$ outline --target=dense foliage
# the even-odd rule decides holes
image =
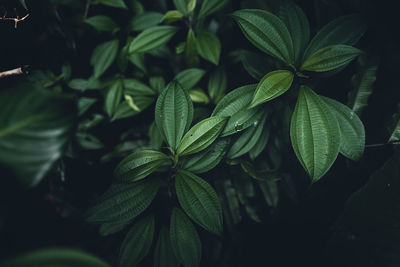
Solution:
[[[68,242],[42,242],[33,233],[26,247],[11,246],[3,251],[4,266],[245,266],[289,266],[298,261],[288,255],[285,249],[304,260],[300,265],[349,266],[395,266],[399,262],[398,209],[400,155],[396,148],[400,141],[399,91],[384,72],[393,68],[393,55],[387,53],[397,42],[385,36],[378,26],[373,1],[154,0],[150,1],[126,0],[51,0],[39,3],[22,0],[3,4],[3,18],[14,16],[10,10],[15,7],[15,26],[0,20],[5,33],[10,32],[19,56],[1,63],[1,71],[30,63],[30,74],[0,78],[0,154],[1,192],[5,200],[0,205],[0,236],[4,236],[4,247],[27,223],[26,218],[37,217],[27,231],[34,231],[34,226],[52,218],[74,226],[63,229],[83,237],[71,237]],[[35,205],[26,205],[33,199],[54,205],[51,215],[36,215]],[[34,38],[35,46],[20,53],[25,38]],[[41,33],[29,33],[37,24],[46,27]],[[29,13],[30,17],[18,22],[18,12]],[[22,231],[13,242],[24,240]],[[319,255],[310,258],[304,257],[314,251]],[[51,231],[40,232],[44,236],[51,236]],[[8,49],[1,49],[4,59]]]

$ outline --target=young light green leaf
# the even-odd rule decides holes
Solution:
[[[300,68],[302,70],[321,72],[333,70],[345,66],[362,53],[362,51],[356,48],[346,45],[333,45],[321,49],[316,52],[308,58],[305,61]]]
[[[217,195],[213,188],[205,181],[201,178],[190,172],[183,170],[179,170],[175,179],[175,188],[179,203],[187,215],[194,221],[208,231],[221,235],[222,233],[222,227],[223,223],[221,206]]]
[[[136,266],[148,253],[151,247],[153,241],[155,228],[155,220],[154,216],[148,216],[135,223],[126,236],[121,246],[119,258],[120,267]]]
[[[225,156],[229,159],[233,159],[241,156],[248,152],[256,145],[262,134],[266,120],[267,116],[267,112],[263,114],[262,118],[258,120],[250,127],[243,132],[238,139],[234,142],[229,150]]]
[[[168,42],[172,38],[179,28],[172,26],[155,26],[145,30],[135,37],[132,42],[129,48],[129,53],[139,53],[148,52],[156,49],[162,46]]]
[[[157,93],[151,88],[147,85],[140,81],[135,79],[124,79],[122,80],[124,88],[124,93],[127,94],[135,96],[139,96],[154,95]]]
[[[334,114],[330,110],[323,100],[314,92],[309,87],[301,86],[295,109],[292,116],[290,131],[292,145],[298,159],[308,174],[312,178],[312,182],[318,181],[330,168],[338,155],[340,146],[340,133],[339,126]]]
[[[196,103],[199,103],[208,104],[210,100],[209,99],[207,95],[201,88],[196,88],[198,89],[193,89],[189,90],[189,94],[192,101]]]
[[[253,9],[243,9],[233,13],[233,17],[236,21],[246,37],[251,43],[264,52],[276,58],[289,65],[294,64],[294,53],[292,40],[289,31],[283,22],[273,14],[266,11]]]
[[[184,53],[185,51],[185,60],[188,66],[195,66],[199,64],[199,60],[198,53],[196,47],[196,39],[197,39],[193,30],[191,29],[189,29],[187,37],[185,44]]]
[[[182,71],[175,76],[175,80],[177,80],[185,90],[189,90],[193,88],[202,78],[205,74],[205,70],[197,68],[191,68]]]
[[[172,246],[170,238],[169,230],[164,226],[162,226],[161,231],[160,229],[159,237],[157,241],[154,253],[154,267],[179,267],[179,262],[174,253],[172,249]]]
[[[218,103],[219,101],[223,96],[227,88],[227,76],[224,68],[220,66],[217,70],[212,73],[209,79],[208,84],[208,93],[210,97],[213,101],[214,103]]]
[[[339,102],[329,98],[320,96],[329,107],[338,121],[339,125],[340,133],[340,152],[346,157],[353,160],[359,160],[362,156],[364,151],[365,145],[365,132],[363,124],[359,118],[351,109]]]
[[[195,9],[197,1],[195,0],[190,0],[187,6],[187,11],[189,15],[194,9]]]
[[[98,203],[87,211],[86,216],[86,221],[94,223],[105,223],[110,222],[123,224],[127,224],[144,211],[151,203],[158,191],[161,181],[157,179],[145,179],[147,180],[127,184],[123,183],[119,184],[113,184],[101,197]]]
[[[293,43],[295,58],[296,65],[299,64],[303,54],[308,44],[310,37],[310,29],[309,22],[306,16],[300,7],[291,0],[285,0],[279,7],[278,11],[278,15],[280,19],[284,22],[290,32]]]
[[[256,88],[255,84],[250,85],[246,85],[235,89],[230,92],[226,95],[219,101],[212,114],[212,116],[224,116],[229,117],[238,112],[246,108],[250,102]]]
[[[287,91],[291,86],[293,81],[294,75],[291,71],[283,70],[278,70],[269,73],[262,78],[258,84],[252,100],[249,107],[251,108],[271,100],[281,95]]]
[[[209,32],[204,31],[199,33],[196,40],[196,44],[197,50],[200,56],[214,64],[218,66],[219,62],[221,51],[221,43],[217,36]]]
[[[127,9],[127,7],[124,1],[122,0],[96,0],[95,4],[96,3],[102,4],[104,5],[113,7],[118,8]]]
[[[352,83],[353,90],[349,92],[348,97],[348,101],[347,105],[359,116],[361,116],[362,111],[367,105],[369,96],[372,94],[374,82],[375,84],[380,59],[375,57],[368,57],[364,55],[358,57],[357,64],[357,72],[353,76],[351,81]]]
[[[229,119],[221,135],[221,137],[231,135],[246,129],[253,125],[255,123],[261,118],[264,113],[263,111],[264,111],[263,107],[259,106],[254,108],[248,109],[244,109],[232,115]]]
[[[134,182],[142,179],[149,175],[162,165],[166,163],[170,160],[168,156],[162,153],[157,151],[147,150],[141,150],[133,153],[128,156],[121,161],[117,166],[114,171],[114,178],[119,182]]]
[[[95,48],[92,54],[90,62],[91,64],[94,68],[94,76],[95,78],[99,78],[111,65],[114,61],[117,55],[118,51],[119,44],[119,40],[112,40],[101,44]]]
[[[198,18],[201,19],[214,13],[218,11],[224,7],[229,1],[230,0],[203,0],[202,3],[199,13]]]
[[[121,81],[117,79],[114,83],[107,91],[107,92],[105,96],[105,101],[104,106],[105,110],[109,117],[113,117],[114,114],[119,104],[121,103],[123,91],[123,86]]]
[[[145,30],[151,27],[158,25],[161,21],[163,17],[163,14],[156,12],[145,12],[139,15],[135,16],[134,16],[130,22],[130,31],[140,31]]]
[[[75,116],[74,117],[76,103],[73,99],[41,88],[37,88],[32,84],[21,84],[20,88],[12,88],[9,90],[0,89],[0,165],[15,174],[21,184],[30,186],[38,184],[51,168],[61,157],[69,140],[73,133]]]
[[[172,81],[162,92],[158,98],[155,111],[155,119],[158,129],[168,145],[174,150],[176,150],[184,134],[189,128],[192,122],[193,116],[193,104],[187,91],[182,88],[178,82]]]
[[[88,253],[78,250],[74,249],[60,248],[51,248],[47,249],[42,249],[34,251],[21,255],[10,260],[2,263],[2,267],[40,266],[41,267],[66,266],[85,267],[110,267],[110,265],[104,261]]]
[[[340,17],[332,21],[323,27],[316,35],[311,41],[306,50],[303,56],[303,61],[308,58],[316,52],[321,49],[328,46],[341,44],[346,45],[355,45],[365,32],[367,28],[365,21],[358,15],[353,14]]]
[[[96,16],[95,16],[87,18],[84,22],[92,26],[99,31],[113,32],[114,31],[118,29],[118,25],[110,18],[106,16],[100,15]]]
[[[200,239],[196,230],[194,226],[186,215],[178,208],[174,208],[172,212],[170,224],[170,238],[173,252],[181,264],[187,267],[198,267],[200,263],[202,251]]]
[[[227,117],[214,116],[201,121],[192,127],[185,135],[182,139],[179,145],[177,150],[177,154],[181,156],[193,154],[201,151],[208,147],[219,135],[223,129],[227,121]]]
[[[165,14],[162,18],[162,22],[166,22],[168,24],[178,21],[184,18],[184,14],[178,10],[171,10],[166,13]]]
[[[195,173],[203,173],[208,171],[212,169],[219,164],[222,159],[225,155],[228,149],[230,142],[230,138],[218,138],[213,144],[206,149],[190,157],[186,158],[182,161],[182,169]]]

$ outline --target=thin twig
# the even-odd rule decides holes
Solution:
[[[2,72],[0,72],[0,78],[2,78],[15,75],[19,75],[26,74],[26,68],[29,66],[23,66],[25,67],[21,67],[14,69]]]
[[[19,18],[19,16],[15,17],[16,18],[6,17],[7,13],[5,13],[4,16],[0,17],[0,20],[9,21],[14,21],[14,28],[16,29],[19,22],[23,21],[24,20],[28,17],[29,17],[30,14],[29,13],[24,16],[25,17]]]
[[[85,8],[84,19],[86,19],[87,18],[90,7],[90,1],[88,1]]]
[[[395,141],[393,142],[384,143],[378,144],[374,144],[364,146],[367,148],[378,147],[380,147],[390,145],[400,145],[400,141]]]

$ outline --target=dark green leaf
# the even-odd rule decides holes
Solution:
[[[121,81],[117,80],[107,91],[107,92],[105,96],[105,101],[104,106],[105,110],[109,117],[113,117],[114,114],[118,106],[121,102],[123,93],[123,86]]]
[[[175,76],[175,80],[177,80],[182,86],[185,90],[189,90],[193,88],[202,78],[205,74],[205,70],[197,68],[191,68],[183,71],[179,73]]]
[[[145,62],[145,55],[144,53],[140,54],[139,53],[135,53],[128,56],[128,59],[132,64],[145,73],[147,72],[147,70]]]
[[[203,31],[198,34],[196,41],[197,50],[200,56],[214,64],[217,65],[219,64],[219,60],[221,52],[221,43],[217,36],[209,32],[207,32]]]
[[[226,125],[226,126],[221,134],[221,137],[228,136],[244,130],[248,128],[258,121],[262,117],[264,108],[261,106],[249,109],[244,109],[232,115],[229,119]]]
[[[268,206],[276,208],[278,206],[279,196],[279,191],[278,186],[276,181],[265,179],[267,180],[261,181],[257,181],[261,190],[268,205]]]
[[[230,0],[203,0],[202,3],[199,13],[198,18],[201,19],[214,13],[218,11],[224,7],[229,1]]]
[[[123,79],[124,80],[122,80],[125,91],[124,89],[125,94],[128,94],[133,96],[137,96],[154,95],[157,93],[151,88],[142,82],[138,80],[134,79]]]
[[[14,172],[23,184],[28,185],[35,185],[43,178],[53,165],[62,155],[73,129],[75,107],[75,103],[72,99],[53,93],[35,88],[31,85],[25,84],[22,89],[13,88],[10,90],[2,90],[0,93],[0,164]]]
[[[161,76],[153,76],[149,78],[149,83],[152,89],[159,93],[161,93],[165,87],[165,79]]]
[[[107,236],[121,231],[131,222],[129,221],[127,222],[110,222],[104,223],[100,226],[99,230],[99,234],[102,236]]]
[[[158,25],[163,17],[163,14],[156,12],[145,12],[139,15],[135,16],[134,16],[130,23],[130,31],[140,31],[145,30],[151,27]]]
[[[93,98],[81,97],[80,97],[78,101],[78,116],[82,116],[85,112],[93,106],[93,104],[97,102],[97,100]]]
[[[136,115],[149,106],[153,103],[154,99],[155,98],[142,96],[137,96],[133,98],[132,98],[135,104],[136,105],[136,110],[131,107],[126,100],[125,102],[124,102],[118,105],[114,115],[111,120],[112,121],[119,119],[131,117],[135,115]],[[140,108],[138,112],[137,108]]]
[[[266,11],[253,9],[243,9],[233,13],[233,17],[239,25],[243,33],[250,42],[258,48],[268,54],[290,65],[294,64],[294,55],[292,39],[288,30],[284,23],[276,16]]]
[[[102,142],[95,136],[91,134],[82,132],[78,132],[77,134],[76,132],[76,139],[79,145],[83,148],[89,150],[96,150],[104,148],[104,146]]]
[[[90,63],[94,68],[94,74],[95,78],[99,78],[111,65],[114,61],[116,57],[118,52],[119,42],[118,40],[112,40],[99,45],[95,48],[95,49],[92,54]]]
[[[179,267],[179,262],[175,256],[173,251],[172,248],[169,231],[165,226],[162,226],[161,230],[160,231],[158,240],[155,248],[154,257],[154,267]]]
[[[148,52],[156,49],[164,45],[172,38],[179,28],[172,26],[155,26],[145,30],[135,37],[132,42],[129,49],[129,53],[139,53]]]
[[[178,208],[174,208],[172,212],[170,226],[170,238],[173,251],[175,255],[182,264],[187,267],[198,267],[200,263],[202,251],[201,246],[201,242],[197,232],[194,226],[190,221],[188,217]]]
[[[26,1],[24,0],[19,0],[20,4],[27,10],[28,9],[26,3]]]
[[[196,47],[197,39],[193,30],[191,28],[188,32],[184,50],[185,54],[185,60],[188,66],[195,66],[199,64],[199,59],[197,49]]]
[[[243,66],[250,76],[252,76],[254,79],[259,80],[267,73],[272,72],[273,68],[269,61],[272,60],[268,57],[262,54],[258,54],[250,51],[242,50],[239,57]]]
[[[84,22],[92,26],[96,29],[100,31],[103,31],[112,32],[117,29],[118,29],[118,25],[110,18],[106,16],[100,15],[96,16],[94,16],[86,19]]]
[[[99,3],[107,6],[111,6],[111,7],[127,9],[127,7],[124,1],[122,0],[96,0],[95,3]]]
[[[120,252],[119,261],[121,267],[136,266],[148,253],[151,247],[153,240],[155,228],[155,220],[154,216],[148,216],[135,223],[127,234],[121,246]]]
[[[150,143],[151,144],[153,149],[160,149],[163,141],[163,138],[155,122],[154,122],[150,125],[148,135],[149,135]]]
[[[174,6],[180,11],[185,14],[188,12],[187,8],[190,0],[173,0]]]
[[[270,133],[270,129],[266,123],[260,137],[255,146],[249,151],[249,155],[252,160],[253,160],[258,157],[265,148],[267,145],[269,139]]]
[[[224,68],[220,66],[217,70],[212,73],[208,82],[208,93],[214,103],[218,103],[221,98],[223,97],[225,92],[227,88],[227,76]]]
[[[250,85],[246,85],[235,89],[230,92],[221,99],[213,111],[212,116],[224,116],[229,117],[242,110],[246,108],[250,102],[256,88],[255,84]]]

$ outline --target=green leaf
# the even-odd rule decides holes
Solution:
[[[54,93],[36,88],[30,84],[24,84],[19,88],[14,88],[0,91],[0,164],[9,169],[15,174],[22,184],[27,185],[36,185],[47,173],[56,161],[60,159],[68,142],[73,130],[75,107],[76,103],[70,98]],[[3,179],[7,178],[2,175]]]
[[[118,29],[118,25],[110,18],[106,16],[100,15],[96,16],[94,16],[86,19],[84,22],[92,26],[99,31],[113,32],[114,30]]]
[[[201,19],[214,13],[218,11],[224,7],[229,1],[230,0],[203,0],[202,3],[199,13],[198,18]]]
[[[271,58],[264,55],[265,54],[260,54],[245,50],[241,50],[239,56],[239,58],[244,68],[248,73],[249,75],[258,81],[262,79],[263,76],[267,73],[271,72],[274,68],[270,62]]]
[[[323,100],[311,89],[305,86],[301,86],[300,91],[295,109],[292,116],[290,131],[292,145],[298,159],[308,174],[312,179],[313,183],[317,181],[327,172],[334,162],[338,154],[340,145],[340,132],[337,120]]]
[[[390,136],[388,142],[396,142],[400,141],[400,113],[397,113],[393,115],[393,125],[390,130],[391,135]]]
[[[321,49],[316,52],[306,60],[300,68],[302,70],[314,71],[319,72],[332,70],[340,68],[345,66],[350,63],[353,59],[362,54],[362,51],[358,49],[351,46],[345,45],[333,45]]]
[[[151,144],[153,149],[155,149],[159,150],[161,147],[163,140],[163,138],[155,122],[155,121],[150,125],[148,133],[150,141],[150,145]]]
[[[145,30],[151,27],[158,25],[161,21],[163,17],[163,14],[156,12],[145,12],[141,14],[133,17],[133,18],[130,22],[130,31],[140,31]]]
[[[147,150],[141,150],[133,153],[128,156],[121,161],[117,166],[114,171],[114,176],[117,182],[134,182],[142,179],[149,175],[162,165],[166,163],[170,160],[168,156],[162,153],[157,151]]]
[[[26,1],[24,0],[19,0],[20,4],[27,10],[28,9],[26,3]]]
[[[221,135],[221,137],[231,135],[244,130],[248,128],[258,121],[262,117],[264,108],[261,106],[259,106],[254,108],[248,109],[244,109],[232,115],[229,119]]]
[[[183,19],[184,15],[183,13],[178,10],[170,10],[162,17],[162,21],[167,23],[168,24],[178,21]]]
[[[168,145],[175,151],[184,134],[190,127],[193,117],[193,104],[187,91],[182,88],[178,82],[172,80],[162,92],[158,98],[155,111],[155,119],[158,129]]]
[[[174,6],[180,11],[185,14],[188,12],[187,8],[190,0],[173,0]]]
[[[256,145],[262,134],[266,120],[267,116],[266,112],[260,119],[254,122],[252,126],[251,126],[242,133],[238,139],[234,142],[229,150],[226,155],[227,158],[230,159],[236,158],[241,156],[248,152]]]
[[[375,82],[379,64],[380,59],[376,57],[368,57],[363,55],[358,57],[357,64],[357,72],[353,75],[352,80],[352,84],[353,90],[349,92],[348,97],[348,106],[359,116],[361,116],[362,111],[368,104],[368,100],[373,91],[373,86]]]
[[[157,179],[147,179],[145,180],[134,183],[124,184],[126,183],[118,184],[113,184],[100,198],[99,202],[88,210],[86,214],[86,221],[93,223],[104,223],[111,222],[119,224],[127,224],[144,211],[151,203],[157,194],[161,181]]]
[[[270,136],[270,129],[266,123],[265,125],[261,135],[258,140],[256,144],[249,152],[250,159],[254,160],[255,159],[257,158],[266,147]]]
[[[26,253],[8,261],[1,264],[1,266],[6,267],[19,267],[24,266],[28,267],[32,266],[49,267],[68,267],[72,266],[79,267],[110,267],[110,265],[104,261],[88,253],[79,250],[66,248],[49,248],[47,249],[42,249]]]
[[[343,45],[355,45],[365,32],[367,28],[365,21],[358,15],[353,14],[340,17],[332,21],[323,27],[316,35],[311,41],[306,50],[303,56],[303,61],[308,58],[316,52],[321,49],[329,46],[342,44]]]
[[[154,253],[154,267],[179,267],[179,262],[175,256],[173,251],[172,248],[169,231],[165,226],[164,226],[163,225],[160,231],[158,241],[157,241]]]
[[[119,266],[123,267],[132,266],[136,266],[148,253],[151,247],[153,241],[155,228],[155,220],[154,216],[148,216],[135,223],[127,234],[121,246],[119,258]]]
[[[198,89],[192,89],[188,92],[192,101],[196,103],[199,103],[208,104],[210,101],[207,95],[201,88],[196,88]]]
[[[119,40],[112,40],[107,42],[106,42],[97,46],[94,50],[92,54],[90,62],[91,64],[94,68],[94,76],[95,78],[99,78],[111,65],[114,61],[117,55],[118,51],[119,44]]]
[[[139,53],[135,53],[128,56],[128,59],[132,64],[145,73],[147,73],[147,70],[145,60],[145,55],[144,53],[140,54]]]
[[[185,134],[180,143],[177,150],[177,154],[181,156],[193,154],[201,151],[208,147],[219,135],[223,129],[226,123],[228,118],[226,117],[215,116],[201,121],[195,125]]]
[[[284,23],[276,16],[266,11],[253,9],[243,9],[233,13],[233,17],[236,21],[246,37],[251,43],[264,52],[276,58],[289,65],[294,64],[294,55],[292,39],[288,30]]]
[[[195,66],[199,64],[199,59],[196,47],[196,37],[193,30],[191,29],[189,29],[187,37],[185,44],[184,50],[185,54],[185,60],[188,66]]]
[[[197,68],[191,68],[182,71],[175,76],[175,80],[177,80],[182,86],[185,90],[189,90],[193,88],[202,78],[205,74],[205,70]]]
[[[293,43],[295,59],[296,64],[300,63],[302,56],[309,42],[310,36],[310,29],[309,22],[306,16],[300,7],[296,4],[290,0],[286,0],[279,6],[278,13],[279,18],[284,22],[288,29],[290,33]]]
[[[291,71],[283,70],[278,70],[269,73],[262,78],[258,84],[252,100],[249,107],[254,107],[261,104],[269,101],[281,95],[287,91],[291,87],[294,77],[293,73]]]
[[[221,52],[221,43],[218,37],[212,33],[203,31],[199,33],[196,40],[196,44],[197,50],[200,56],[206,60],[207,60],[216,65],[220,64],[219,63],[220,56]]]
[[[217,195],[213,188],[205,181],[201,178],[190,172],[183,170],[179,170],[175,179],[175,188],[179,203],[187,215],[194,221],[208,231],[221,235],[223,229],[222,209]]]
[[[343,104],[339,102],[329,98],[321,96],[322,100],[328,105],[331,111],[338,121],[339,125],[340,135],[340,152],[346,157],[353,160],[359,160],[362,156],[364,151],[365,145],[365,132],[363,124],[359,118],[353,111]]]
[[[105,101],[104,106],[105,110],[109,117],[113,117],[114,114],[119,104],[121,103],[123,91],[123,86],[121,81],[117,79],[114,83],[107,91],[107,92],[105,96]]]
[[[149,83],[152,89],[159,93],[161,93],[165,87],[165,79],[161,76],[153,76],[149,78]]]
[[[138,96],[155,95],[156,93],[154,90],[147,85],[140,81],[135,79],[123,79],[124,80],[122,80],[125,91],[124,89],[125,94],[129,94],[134,96]]]
[[[78,116],[81,116],[87,112],[97,101],[97,99],[84,97],[80,97],[78,100]]]
[[[208,82],[208,93],[214,103],[218,103],[219,101],[223,96],[227,88],[227,75],[224,68],[222,67],[218,67],[211,75]]]
[[[117,8],[127,9],[127,7],[124,1],[122,0],[97,0],[93,3],[97,3]]]
[[[164,45],[172,38],[179,28],[174,26],[155,26],[145,30],[135,37],[132,42],[129,48],[129,53],[139,53],[148,52],[156,49]]]
[[[81,147],[88,150],[96,150],[104,148],[104,146],[102,142],[95,136],[91,134],[83,132],[77,132],[76,135],[76,140],[80,146]]]
[[[260,188],[263,194],[265,200],[268,206],[276,208],[278,206],[279,196],[279,190],[277,182],[272,180],[267,179],[263,181],[257,181]]]
[[[124,103],[119,104],[111,120],[112,121],[119,119],[127,118],[130,117],[134,116],[138,114],[149,106],[153,103],[154,99],[153,97],[137,96],[136,95],[133,99],[136,106],[141,111],[138,111],[134,109],[129,105],[127,101],[123,102]]]
[[[174,208],[172,212],[170,224],[170,238],[173,251],[175,255],[182,264],[187,267],[198,267],[200,263],[202,251],[201,246],[201,242],[197,232],[194,226],[183,212],[179,208]]]
[[[187,13],[189,14],[195,9],[197,1],[195,0],[190,0],[187,5]]]
[[[203,173],[208,171],[212,169],[217,166],[225,155],[229,147],[230,142],[230,138],[219,138],[210,146],[206,149],[194,155],[183,160],[182,165],[182,169],[195,173]]]
[[[250,85],[246,85],[235,89],[230,92],[226,95],[219,101],[212,114],[212,116],[222,116],[229,117],[238,112],[246,108],[250,102],[256,88],[255,84]]]
[[[108,222],[102,224],[99,229],[99,234],[102,236],[108,236],[115,233],[122,231],[130,222]]]

